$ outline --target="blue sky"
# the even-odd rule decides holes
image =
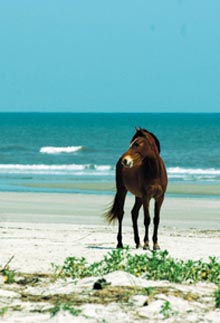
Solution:
[[[0,2],[0,111],[23,111],[110,112],[220,112],[220,0],[108,0],[40,0],[36,1],[24,0],[9,0]]]

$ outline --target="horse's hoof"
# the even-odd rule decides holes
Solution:
[[[156,251],[160,250],[161,249],[159,245],[157,244],[153,246],[153,250]]]
[[[115,248],[119,249],[123,249],[123,244],[117,244],[117,247]]]
[[[143,248],[143,250],[150,250],[150,246],[148,245],[144,245]]]
[[[136,245],[136,249],[138,249],[142,248],[142,245],[140,243]]]

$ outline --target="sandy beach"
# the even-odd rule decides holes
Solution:
[[[1,252],[0,265],[2,269],[9,259],[13,257],[10,263],[10,269],[23,274],[49,275],[54,272],[51,263],[62,265],[65,258],[70,256],[83,257],[90,263],[101,260],[108,253],[115,249],[116,242],[117,226],[107,225],[102,215],[104,211],[111,203],[113,197],[109,195],[100,195],[32,193],[0,193],[0,226]],[[1,318],[3,322],[111,322],[115,320],[126,322],[140,321],[163,322],[164,318],[159,309],[167,299],[172,306],[174,314],[165,319],[169,322],[220,322],[220,311],[213,306],[213,293],[217,287],[212,283],[182,284],[172,284],[165,281],[151,281],[122,272],[115,272],[104,277],[111,285],[125,288],[125,286],[151,286],[193,293],[199,296],[195,299],[190,301],[176,296],[172,293],[162,293],[146,306],[142,306],[145,302],[144,297],[135,295],[129,300],[129,304],[113,302],[106,304],[88,303],[79,306],[81,314],[73,317],[68,311],[61,311],[53,317],[46,311],[42,311],[42,307],[48,308],[47,302],[26,302],[22,299],[21,294],[27,292],[40,295],[55,294],[68,294],[74,291],[91,293],[92,287],[97,277],[85,278],[75,283],[70,279],[65,281],[60,279],[52,283],[43,279],[33,286],[26,285],[21,288],[18,284],[4,284],[3,277],[0,286],[0,310],[7,307],[7,312]],[[185,260],[189,259],[206,261],[211,257],[220,257],[220,233],[219,220],[220,200],[216,199],[176,198],[167,197],[162,209],[159,239],[162,250],[167,250],[172,257]],[[130,216],[130,210],[134,201],[131,195],[126,201],[123,231],[124,244],[129,246],[131,254],[141,254],[146,251],[134,249],[133,234]],[[143,237],[143,215],[141,211],[139,222],[141,239]]]

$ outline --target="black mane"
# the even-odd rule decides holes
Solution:
[[[131,142],[133,142],[136,138],[140,137],[144,137],[144,132],[145,132],[151,135],[154,139],[159,152],[159,154],[161,150],[160,146],[160,143],[158,139],[154,134],[143,128],[137,128],[136,131],[135,135],[132,137]]]

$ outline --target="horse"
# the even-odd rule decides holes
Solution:
[[[161,249],[158,242],[158,230],[160,219],[160,211],[164,198],[168,180],[165,165],[160,155],[160,142],[154,134],[143,128],[136,128],[136,132],[130,142],[129,148],[119,159],[116,165],[116,192],[112,206],[109,211],[105,214],[107,220],[110,224],[113,220],[118,220],[117,248],[123,248],[122,237],[122,224],[124,213],[124,205],[127,192],[131,192],[135,197],[135,202],[131,212],[134,232],[134,240],[137,248],[141,248],[137,222],[140,208],[143,204],[144,214],[144,220],[145,232],[143,249],[147,250],[150,248],[149,239],[149,229],[150,221],[149,204],[152,197],[155,201],[154,206],[154,220],[153,218],[154,227],[152,241],[153,239],[153,250]]]

